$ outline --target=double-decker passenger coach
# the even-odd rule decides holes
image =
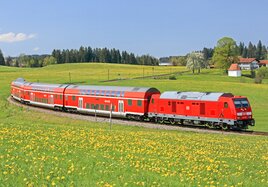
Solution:
[[[95,114],[96,113],[102,115],[110,115],[111,110],[113,115],[114,116],[123,117],[137,119],[142,119],[147,116],[149,102],[152,95],[155,94],[160,93],[157,89],[153,88],[141,87],[132,87],[110,86],[95,86],[71,85],[66,88],[65,93],[65,108],[70,111],[76,111]]]

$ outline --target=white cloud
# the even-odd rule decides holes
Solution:
[[[0,34],[0,42],[9,42],[7,43],[18,42],[23,41],[34,38],[35,37],[37,36],[35,34],[31,34],[27,35],[28,34],[20,33],[16,34],[12,32],[10,32],[8,33]]]
[[[35,51],[37,51],[41,48],[37,47],[36,47],[32,50]]]

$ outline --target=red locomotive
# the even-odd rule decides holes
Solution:
[[[197,125],[203,125],[225,129],[247,129],[249,125],[254,126],[254,120],[252,116],[252,111],[249,102],[246,97],[236,96],[230,93],[200,92],[183,92],[169,91],[161,94],[156,88],[140,87],[103,86],[90,86],[66,84],[54,84],[34,83],[26,82],[23,78],[19,78],[11,83],[11,96],[22,103],[51,108],[59,110],[72,111],[83,113],[96,114],[106,116],[111,114],[116,117],[133,119],[138,120],[143,120],[145,119],[161,123],[182,124],[186,122]]]

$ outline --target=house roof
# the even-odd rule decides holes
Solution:
[[[240,71],[241,69],[238,64],[231,64],[230,68],[227,70],[232,71]]]
[[[268,64],[268,60],[260,60],[260,64]]]
[[[239,58],[239,63],[251,63],[256,60],[257,62],[256,58]]]

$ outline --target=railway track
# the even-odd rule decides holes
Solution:
[[[231,134],[259,136],[268,136],[268,132],[254,131],[246,130],[248,131],[226,131],[214,129],[210,129],[203,126],[196,126],[189,124],[185,125],[181,125],[159,124],[149,122],[133,121],[132,121],[125,119],[112,118],[112,123],[114,124],[118,124],[128,126],[136,126],[155,129],[170,130],[188,131],[191,132],[211,133],[218,134]],[[9,103],[10,103],[17,106],[22,107],[28,110],[32,110],[40,112],[54,115],[58,116],[71,118],[73,119],[84,120],[94,122],[98,122],[109,123],[110,119],[106,117],[81,114],[74,113],[70,113],[59,111],[57,111],[45,108],[42,108],[30,105],[25,105],[15,100],[11,97],[7,99]]]

